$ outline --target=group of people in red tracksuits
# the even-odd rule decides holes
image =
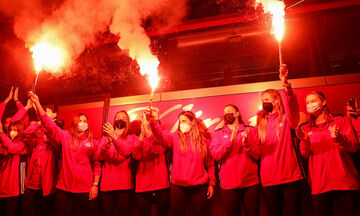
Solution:
[[[288,74],[286,65],[280,65],[280,79],[284,89],[283,95],[272,89],[262,92],[262,110],[258,112],[255,127],[245,125],[241,117],[241,112],[236,105],[231,104],[224,107],[223,127],[210,134],[203,122],[190,111],[182,111],[178,116],[178,130],[173,134],[163,128],[155,109],[145,111],[137,130],[132,129],[128,113],[123,110],[116,113],[113,123],[104,123],[103,128],[105,136],[100,139],[94,138],[87,116],[81,113],[74,115],[70,127],[64,130],[51,110],[43,108],[35,92],[28,92],[29,101],[25,107],[18,101],[18,91],[12,89],[8,97],[0,105],[0,115],[1,119],[9,101],[14,99],[18,108],[17,114],[0,124],[0,214],[5,216],[20,215],[57,215],[61,216],[80,215],[133,215],[134,209],[138,216],[157,215],[209,215],[209,200],[216,196],[221,196],[223,211],[228,215],[259,215],[260,195],[265,202],[266,214],[270,216],[287,215],[299,215],[301,211],[301,195],[306,185],[310,186],[314,215],[358,215],[358,203],[359,178],[352,155],[359,150],[360,130],[360,119],[356,110],[349,109],[350,116],[335,116],[330,113],[325,95],[317,91],[310,92],[305,98],[308,117],[308,122],[300,124],[298,99],[287,78]],[[220,194],[214,194],[217,181],[215,163],[219,165]],[[37,121],[30,121],[27,113],[29,109],[35,109],[38,117]],[[302,165],[305,160],[306,170]]]

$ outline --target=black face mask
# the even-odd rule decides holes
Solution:
[[[273,111],[273,107],[274,108],[272,103],[270,102],[263,102],[263,109],[264,111],[269,113]]]
[[[224,120],[225,124],[231,125],[236,119],[237,118],[235,118],[233,113],[229,113],[224,115]]]
[[[119,120],[115,120],[115,122],[114,126],[119,129],[121,129],[125,128],[126,124],[127,124],[126,121],[125,121],[121,119],[117,119]]]

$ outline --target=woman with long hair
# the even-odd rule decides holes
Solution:
[[[309,176],[309,183],[311,187],[313,204],[314,204],[314,215],[356,215],[359,213],[355,211],[356,205],[356,192],[359,188],[359,178],[350,153],[357,151],[360,147],[357,141],[349,120],[345,117],[341,116],[334,116],[330,113],[325,96],[322,92],[314,91],[306,96],[307,111],[309,115],[309,120],[297,129],[297,137],[301,140],[300,145],[301,153],[303,157],[308,158]]]
[[[23,133],[25,125],[22,121],[17,121],[10,123],[8,129],[8,133],[4,133],[2,128],[2,124],[0,122],[0,144],[3,149],[3,156],[0,160],[1,160],[0,175],[0,211],[5,213],[3,215],[15,215],[19,199],[19,195],[21,194],[20,163],[20,155],[24,155],[28,153],[28,149],[26,145],[23,141]]]
[[[209,199],[213,196],[215,183],[215,172],[214,161],[210,154],[209,145],[211,137],[206,128],[196,117],[192,111],[183,111],[178,115],[179,124],[178,129],[176,134],[171,134],[160,129],[159,125],[154,119],[152,115],[148,113],[147,117],[150,122],[152,132],[154,135],[160,142],[168,147],[172,147],[173,156],[172,161],[170,196],[170,211],[173,216],[181,215],[185,215],[186,205],[187,201],[191,201],[194,213],[194,215],[204,215],[207,207],[207,199]]]
[[[23,132],[23,140],[27,145],[28,155],[26,165],[27,163],[26,177],[24,177],[24,193],[21,200],[21,216],[31,215],[47,215],[51,214],[52,205],[54,200],[54,194],[56,190],[55,186],[58,173],[56,159],[56,152],[54,147],[47,143],[51,141],[46,135],[45,129],[37,122],[33,121]],[[27,113],[32,106],[30,99],[25,107],[24,107],[18,99],[18,87],[14,94],[14,100],[18,109],[15,115],[11,118],[10,122],[19,121],[23,121],[26,126],[30,122]]]
[[[56,187],[58,190],[56,197],[56,211],[59,216],[78,215],[97,215],[97,201],[98,189],[101,173],[101,165],[95,158],[98,145],[97,141],[93,136],[88,124],[88,119],[86,115],[81,113],[74,116],[69,130],[63,130],[48,116],[41,105],[37,95],[30,91],[28,95],[30,99],[36,107],[42,123],[48,134],[56,142],[50,142],[57,148],[61,149],[62,158],[61,159],[61,168],[58,181]]]
[[[21,164],[21,155],[25,155],[28,153],[28,149],[26,145],[23,141],[24,137],[23,133],[25,125],[22,121],[18,121],[14,118],[8,118],[6,122],[5,121],[6,126],[4,128],[0,121],[0,211],[6,216],[12,216],[17,214],[18,205],[19,201],[19,197],[22,191],[22,181],[21,177],[24,175],[23,168],[24,168]],[[10,100],[14,99],[17,104],[18,104],[17,94],[18,90],[15,90],[15,95],[12,87],[9,95],[0,105],[0,120],[2,117],[6,106]]]
[[[136,175],[136,185],[135,189],[137,201],[137,205],[142,207],[139,210],[139,215],[144,216],[151,216],[151,207],[154,202],[157,210],[157,215],[162,216],[167,216],[169,212],[170,185],[169,180],[167,160],[167,150],[166,145],[160,143],[152,134],[149,123],[144,115],[141,122],[141,132],[139,138],[139,142],[134,146],[132,155],[134,159],[138,160],[138,163]],[[158,119],[158,114],[156,110],[152,109],[156,121],[160,122]]]
[[[267,209],[270,216],[275,215],[282,215],[283,211],[287,215],[298,215],[300,211],[299,190],[304,182],[300,181],[304,179],[293,142],[291,134],[291,130],[297,127],[299,119],[299,108],[297,98],[292,89],[290,84],[287,79],[288,73],[286,65],[281,65],[280,70],[280,78],[284,87],[285,97],[283,101],[280,94],[277,90],[271,89],[266,90],[262,94],[263,109],[257,115],[257,127],[261,150],[260,157],[260,177],[262,185]]]
[[[34,121],[30,123],[29,127],[25,129],[24,133],[26,142],[29,147],[29,151],[27,163],[27,172],[25,184],[25,190],[21,205],[21,216],[30,215],[28,216],[38,215],[43,216],[52,214],[52,210],[54,207],[56,187],[56,182],[58,175],[58,165],[57,167],[58,154],[61,150],[59,148],[55,149],[56,144],[49,144],[54,141],[49,138],[45,129],[40,123]],[[54,117],[57,115],[49,115]]]
[[[101,207],[102,215],[108,216],[119,215],[131,215],[131,201],[134,186],[132,181],[131,162],[131,157],[132,147],[137,140],[135,135],[130,134],[130,120],[126,111],[122,110],[115,114],[113,124],[112,126],[108,121],[103,127],[106,136],[101,139],[99,150],[100,154],[99,158],[103,161],[102,176],[100,187]]]
[[[228,216],[240,215],[242,203],[244,207],[244,213],[248,216],[252,215],[254,216],[258,215],[259,203],[259,186],[258,163],[260,151],[256,128],[254,128],[244,125],[239,110],[235,105],[230,104],[224,107],[224,127],[215,132],[210,145],[210,149],[212,156],[220,163],[220,183],[222,198],[223,198],[226,210]]]

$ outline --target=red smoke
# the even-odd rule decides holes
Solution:
[[[57,45],[67,53],[68,57],[62,70],[64,73],[83,51],[95,41],[96,34],[100,32],[104,32],[109,29],[114,34],[120,37],[118,44],[120,48],[128,50],[131,57],[137,59],[152,56],[149,46],[151,41],[141,26],[142,20],[149,16],[154,15],[165,28],[177,24],[183,17],[186,13],[186,0],[155,0],[151,1],[147,0],[81,0],[53,1],[31,0],[2,0],[0,3],[0,11],[8,16],[12,17],[14,22],[14,31],[19,38],[23,40],[28,48],[32,47],[42,41],[48,41]]]

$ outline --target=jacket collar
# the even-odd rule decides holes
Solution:
[[[242,131],[246,130],[245,129],[245,127],[243,123],[239,123],[239,125],[237,131],[237,132]],[[233,131],[227,126],[229,125],[224,125],[224,131],[232,133],[231,132]]]

